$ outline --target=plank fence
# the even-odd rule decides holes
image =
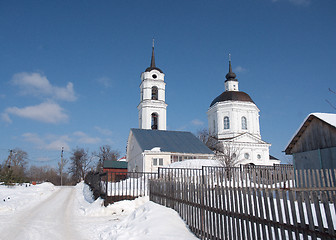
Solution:
[[[115,202],[123,200],[132,200],[138,197],[145,196],[149,196],[149,185],[148,183],[150,179],[158,179],[158,173],[146,172],[110,172],[105,175],[101,180],[103,184],[102,185],[102,192],[104,192],[106,197],[104,203],[106,205]]]
[[[278,167],[268,168],[259,167],[249,168],[227,168],[203,167],[203,169],[178,169],[164,168],[159,170],[159,178],[150,180],[150,200],[176,210],[194,233],[202,239],[318,239],[336,239],[336,205],[335,170],[312,170],[298,171],[290,167],[282,168]]]

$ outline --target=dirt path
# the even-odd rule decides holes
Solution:
[[[72,220],[73,216],[73,203],[76,191],[74,187],[60,187],[59,190],[54,193],[48,198],[41,202],[41,203],[30,209],[26,209],[17,213],[13,214],[13,218],[8,222],[4,222],[0,221],[3,230],[0,234],[0,239],[13,240],[46,240],[44,239],[53,240],[81,240],[86,239],[76,231],[76,227]]]

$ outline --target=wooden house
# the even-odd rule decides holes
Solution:
[[[293,164],[296,169],[332,169],[336,168],[336,114],[320,113],[311,113],[304,121],[286,148],[285,153],[293,156]]]
[[[108,179],[108,181],[117,182],[118,182],[127,178],[127,173],[128,163],[125,161],[119,161],[107,160],[103,162],[103,172],[106,173],[107,173]]]

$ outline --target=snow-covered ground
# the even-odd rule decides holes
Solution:
[[[138,198],[132,201],[123,201],[104,207],[101,199],[94,201],[90,190],[87,185],[81,183],[74,187],[56,187],[49,183],[45,183],[34,186],[20,186],[10,187],[0,186],[0,239],[4,239],[8,240],[13,239],[35,240],[44,239],[87,239],[91,240],[100,239],[113,239],[117,240],[130,239],[197,239],[190,231],[175,211],[149,201],[148,197]]]

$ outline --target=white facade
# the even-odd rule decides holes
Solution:
[[[269,148],[271,144],[264,142],[261,138],[259,120],[259,109],[248,95],[248,94],[239,91],[237,79],[231,68],[231,60],[229,63],[229,72],[226,76],[227,80],[225,82],[225,92],[224,92],[214,100],[207,112],[208,120],[209,134],[219,141],[224,147],[232,147],[239,152],[238,160],[238,164],[272,165],[275,163],[279,164],[280,162],[276,160],[270,160],[269,153]]]
[[[166,111],[167,105],[165,101],[165,90],[164,73],[160,69],[155,67],[154,50],[153,46],[151,65],[146,71],[141,74],[140,95],[140,102],[138,106],[139,116],[139,129],[166,130]]]
[[[139,136],[139,129],[131,129],[128,140],[127,151],[128,171],[143,172],[157,172],[159,167],[166,167],[170,164],[174,162],[178,162],[183,161],[189,159],[209,159],[213,158],[214,154],[205,146],[200,147],[198,152],[182,151],[178,151],[174,149],[167,151],[162,150],[160,146],[163,146],[163,148],[174,145],[168,141],[164,142],[161,141],[157,138],[153,140],[154,136],[150,133],[149,137],[145,131],[160,132],[160,134],[163,139],[169,139],[171,138],[165,134],[173,134],[177,133],[177,136],[180,135],[179,132],[170,131],[163,131],[141,130]],[[195,136],[192,138],[187,138],[183,139],[183,143],[194,142],[194,141],[201,142]],[[140,143],[136,136],[136,132],[139,138],[141,142]],[[141,147],[142,146],[147,145],[148,142],[150,142],[149,146]],[[148,138],[146,139],[142,138],[145,136]],[[182,134],[184,132],[180,132]]]
[[[166,111],[167,105],[165,102],[165,89],[164,74],[157,70],[155,69],[148,72],[144,72],[141,74],[140,95],[140,102],[138,106],[139,114],[139,129],[153,129],[153,120],[152,114],[157,114],[157,130],[166,130]]]
[[[210,107],[207,113],[208,117],[209,129],[209,133],[214,136],[218,139],[230,138],[238,136],[244,133],[249,133],[258,138],[261,139],[260,133],[259,118],[259,110],[255,104],[250,102],[236,101],[227,101],[223,102],[219,102],[214,105]],[[227,119],[229,127],[225,127],[224,119]],[[243,128],[243,118],[245,118],[246,127]]]

